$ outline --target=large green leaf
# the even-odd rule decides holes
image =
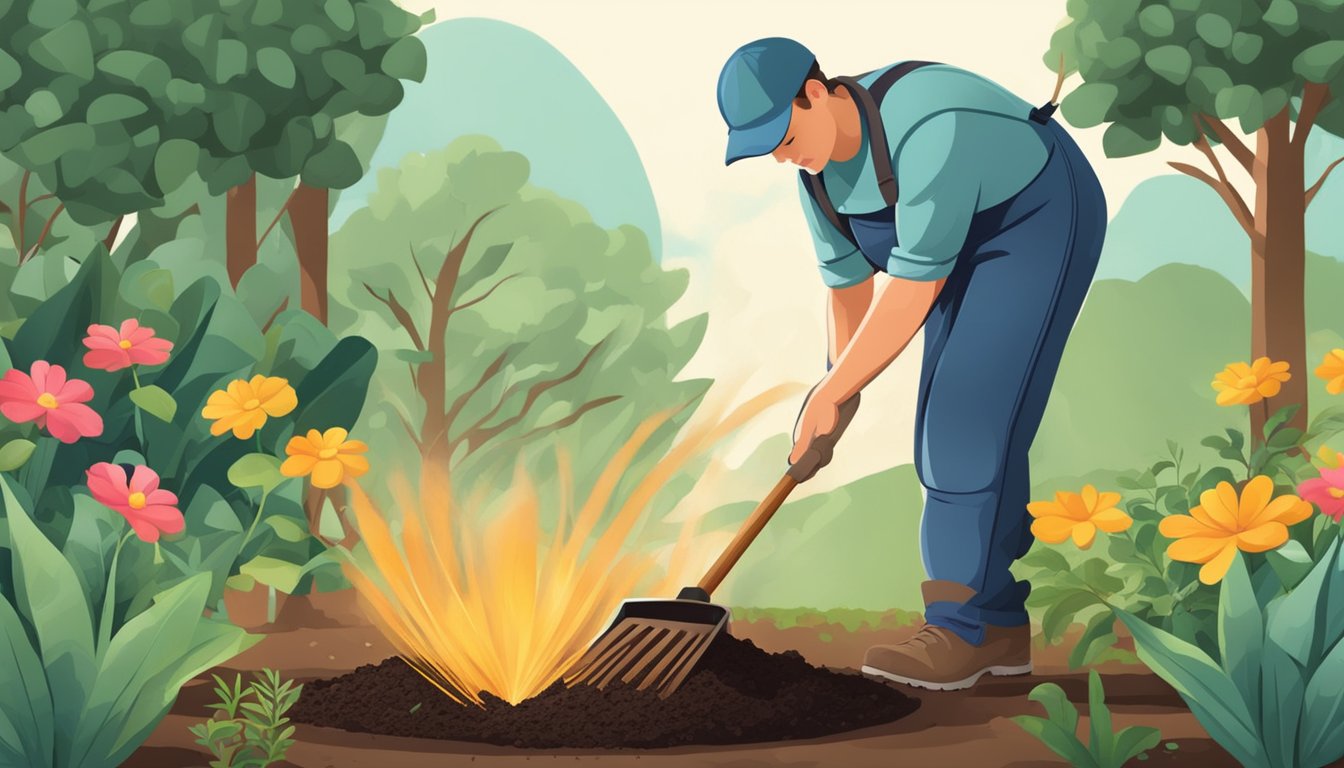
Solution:
[[[94,652],[94,631],[89,605],[75,571],[60,552],[37,528],[15,497],[7,478],[0,478],[5,514],[8,521],[14,562],[13,575],[18,611],[28,619],[36,636],[38,649],[51,693],[55,726],[55,763],[64,765],[69,759],[76,724],[84,707],[85,698],[93,688],[97,674]]]
[[[1261,710],[1261,740],[1270,765],[1285,768],[1297,767],[1297,733],[1304,701],[1306,683],[1301,666],[1270,637],[1265,644],[1262,654],[1260,669],[1263,700]]]
[[[1344,40],[1329,40],[1306,48],[1293,60],[1293,68],[1295,72],[1308,80],[1318,83],[1329,83],[1344,69]]]
[[[1137,653],[1144,663],[1178,692],[1208,733],[1230,753],[1245,765],[1262,765],[1266,758],[1260,741],[1258,724],[1247,709],[1236,686],[1204,651],[1172,634],[1151,626],[1135,615],[1120,609],[1114,611],[1134,637]]]
[[[1113,740],[1114,736],[1109,708],[1106,706],[1104,690],[1099,673],[1093,668],[1089,673],[1089,729],[1090,737],[1089,750],[1094,755],[1103,756],[1110,755],[1114,748]]]
[[[1061,110],[1070,123],[1077,127],[1083,128],[1096,126],[1104,122],[1119,93],[1119,89],[1115,84],[1107,82],[1093,82],[1083,84],[1065,96],[1060,105]]]
[[[370,381],[377,364],[377,351],[366,339],[351,336],[341,339],[331,351],[303,380],[296,388],[299,405],[294,416],[294,434],[303,435],[310,429],[322,431],[337,426],[352,429],[364,404]]]
[[[0,472],[7,472],[16,470],[23,466],[32,455],[36,446],[32,441],[25,439],[13,439],[0,446]]]
[[[183,662],[190,658],[195,666],[202,661],[198,626],[209,621],[202,616],[210,586],[210,574],[197,573],[159,594],[152,606],[126,623],[114,636],[98,669],[98,676],[76,730],[72,767],[117,765],[130,754],[166,714],[180,686]],[[232,643],[211,643],[216,663],[225,659],[241,639],[241,630],[235,630]]]
[[[1344,643],[1339,643],[1327,655],[1311,676],[1303,694],[1299,742],[1299,760],[1301,765],[1311,767],[1333,765],[1344,756],[1344,696],[1339,695],[1344,689]]]
[[[52,759],[54,742],[53,721],[53,704],[41,660],[31,644],[20,617],[7,599],[0,595],[0,687],[5,692],[0,697],[0,757],[6,765],[45,765]]]
[[[1145,62],[1151,70],[1169,82],[1178,85],[1183,84],[1189,76],[1192,68],[1192,59],[1189,52],[1185,47],[1176,45],[1158,46],[1145,54]]]
[[[1221,584],[1218,617],[1218,634],[1223,670],[1236,687],[1253,720],[1260,718],[1260,661],[1264,648],[1264,618],[1253,590],[1243,554],[1237,553]]]
[[[1160,133],[1155,136],[1147,136],[1140,134],[1130,123],[1116,122],[1108,126],[1103,135],[1103,148],[1107,157],[1116,158],[1126,157],[1145,153],[1157,148],[1161,142]]]

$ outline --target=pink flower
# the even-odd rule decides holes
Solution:
[[[160,477],[145,465],[136,466],[128,482],[126,471],[121,465],[99,462],[86,471],[88,489],[94,499],[125,517],[138,537],[147,542],[156,542],[162,533],[172,534],[181,532],[185,527],[184,516],[177,507],[178,499],[174,493],[158,488]]]
[[[67,379],[64,368],[39,360],[31,365],[31,376],[16,369],[9,369],[0,380],[0,414],[17,423],[34,422],[63,443],[73,443],[81,437],[95,437],[102,434],[103,419],[85,403],[93,397],[93,391],[89,384],[81,380]]]
[[[82,341],[89,350],[82,360],[87,367],[110,371],[115,371],[134,365],[160,365],[167,361],[173,345],[167,340],[155,337],[153,329],[140,326],[135,318],[123,320],[119,330],[107,325],[92,324],[88,327],[88,336]]]
[[[1338,522],[1344,519],[1344,468],[1338,467],[1322,468],[1320,477],[1308,479],[1298,486],[1298,494],[1304,499],[1317,505],[1323,513]]]

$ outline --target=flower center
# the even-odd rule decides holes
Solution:
[[[132,343],[128,340],[123,339],[119,343],[119,347],[122,349],[129,349],[132,347]]]
[[[141,509],[145,507],[146,503],[146,497],[144,493],[140,492],[134,492],[130,494],[128,501],[130,507],[134,509]]]
[[[1344,498],[1344,489],[1332,487],[1328,489],[1328,491],[1331,497],[1338,499],[1339,498]]]
[[[246,401],[242,407],[246,410],[253,410],[259,407],[260,403],[259,399],[253,398]]]
[[[318,453],[318,457],[325,460],[330,459],[336,456],[338,452],[336,448],[323,448]]]
[[[59,406],[59,402],[53,394],[44,392],[37,399],[37,404],[48,409],[55,409]]]
[[[1252,374],[1239,379],[1237,386],[1244,389],[1253,388],[1258,385],[1258,378]]]

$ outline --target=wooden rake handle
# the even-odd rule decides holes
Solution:
[[[859,405],[860,397],[857,393],[850,399],[839,406],[839,417],[835,429],[829,434],[816,436],[803,456],[789,468],[770,492],[747,519],[732,541],[697,585],[707,596],[714,592],[797,485],[809,479],[830,462],[836,442],[852,420]]]

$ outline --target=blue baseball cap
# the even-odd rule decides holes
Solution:
[[[728,141],[725,161],[727,165],[744,158],[764,155],[774,150],[786,135],[792,112],[791,105],[816,59],[811,50],[789,38],[771,37],[754,41],[740,47],[729,57],[720,74],[717,90],[719,110],[728,127]]]

